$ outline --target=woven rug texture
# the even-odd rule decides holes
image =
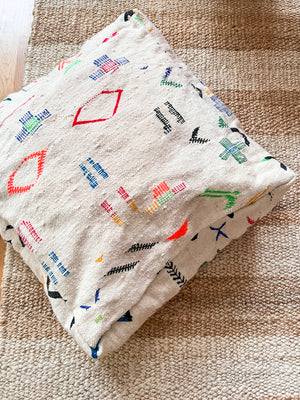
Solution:
[[[93,360],[84,354],[55,318],[42,287],[29,269],[11,248],[7,247],[2,288],[0,348],[0,400],[37,399],[181,400],[300,400],[300,278],[299,255],[299,179],[291,189],[269,215],[260,221],[241,238],[233,242],[200,270],[181,292],[156,313],[116,352],[101,360]],[[239,118],[246,133],[299,175],[299,99],[300,3],[296,0],[187,0],[183,1],[147,0],[132,2],[124,0],[36,0],[31,36],[27,53],[24,85],[50,71],[60,61],[77,53],[82,43],[126,11],[137,7],[158,27],[175,51],[193,71]]]

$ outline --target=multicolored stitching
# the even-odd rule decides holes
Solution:
[[[167,69],[166,67],[166,71],[164,75],[162,81],[161,79],[160,85],[166,85],[175,87],[176,88],[180,87],[179,88],[183,86],[182,84],[176,83],[172,81],[168,81],[168,78],[172,70],[172,67],[168,67]]]
[[[43,111],[35,116],[29,111],[24,114],[19,120],[22,124],[23,125],[21,130],[15,137],[18,141],[22,143],[29,136],[27,135],[31,135],[35,134],[40,127],[43,126],[42,121],[50,117],[51,113],[46,109],[43,110]]]
[[[228,160],[231,155],[239,164],[241,164],[247,161],[247,157],[239,150],[241,150],[247,145],[244,143],[239,142],[231,143],[231,142],[228,138],[224,138],[219,141],[219,142],[225,149],[219,156],[220,158],[224,160]]]
[[[94,60],[93,63],[96,66],[100,68],[92,74],[88,77],[95,81],[107,74],[111,72],[111,73],[116,71],[120,68],[118,67],[124,65],[130,62],[126,57],[120,57],[114,60],[113,60],[106,54],[105,54],[100,57]]]
[[[238,191],[232,191],[234,192],[226,191],[219,191],[206,189],[204,193],[197,196],[198,197],[225,197],[227,200],[227,202],[224,209],[225,210],[233,207],[237,199],[237,196],[241,193]]]

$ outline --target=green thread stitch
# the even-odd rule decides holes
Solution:
[[[228,124],[220,117],[219,118],[219,127],[224,128],[228,128]]]
[[[225,210],[233,207],[237,199],[237,196],[241,193],[238,191],[231,192],[229,191],[217,191],[206,189],[204,193],[205,194],[198,195],[198,197],[226,197],[227,201],[227,202],[224,209]]]
[[[74,66],[81,62],[83,60],[77,59],[79,60],[76,60],[66,67],[64,73],[65,74]]]
[[[30,134],[33,134],[37,128],[41,123],[42,122],[36,119],[38,118],[34,117],[31,117],[24,125],[25,129],[27,129]]]
[[[220,155],[219,153],[219,157],[224,160],[228,160],[231,155],[239,164],[243,163],[247,161],[247,157],[239,150],[242,150],[246,145],[245,143],[239,142],[232,143],[229,139],[225,138],[224,138],[219,141],[219,142],[225,149]]]

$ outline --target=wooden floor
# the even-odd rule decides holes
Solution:
[[[21,90],[24,71],[25,54],[31,29],[32,15],[34,0],[0,0],[0,101],[4,99],[10,93]],[[0,283],[2,279],[4,255],[5,251],[5,242],[0,238]]]

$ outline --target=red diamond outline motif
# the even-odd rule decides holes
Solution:
[[[8,193],[11,197],[12,194],[19,193],[23,193],[29,191],[37,182],[41,175],[43,171],[45,160],[46,154],[48,150],[48,147],[47,149],[32,153],[32,154],[24,158],[22,162],[10,176],[8,181],[7,188]],[[38,156],[37,175],[35,182],[31,184],[23,186],[14,186],[14,180],[17,173],[24,163],[29,160],[34,158]]]
[[[122,88],[117,90],[111,91],[106,90],[102,91],[87,101],[84,105],[79,108],[77,112],[73,121],[72,128],[76,125],[105,121],[113,117],[117,111],[122,93],[123,92]],[[118,95],[114,109],[112,114],[110,117],[104,118],[95,119],[95,120],[78,121],[78,117],[81,112],[82,109],[89,103],[102,94],[109,94],[111,93],[118,93]]]

